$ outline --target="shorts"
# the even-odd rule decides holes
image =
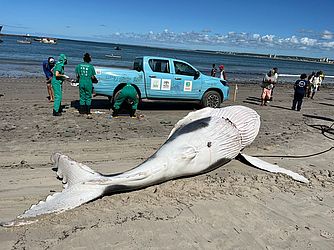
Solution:
[[[262,99],[270,99],[271,95],[271,89],[263,88],[262,97],[261,95]]]

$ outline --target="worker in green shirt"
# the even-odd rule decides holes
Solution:
[[[85,53],[83,59],[84,62],[77,65],[75,71],[77,78],[77,82],[79,82],[80,105],[79,109],[79,113],[81,114],[85,114],[89,115],[90,113],[92,96],[93,84],[98,82],[95,76],[96,74],[95,70],[92,64],[90,64],[91,60],[91,57],[89,53]]]
[[[62,92],[62,84],[65,79],[68,78],[64,73],[64,67],[67,63],[67,58],[65,54],[60,54],[60,55],[56,64],[53,69],[53,76],[51,81],[52,87],[54,94],[53,116],[61,116],[62,108],[61,110]]]
[[[139,97],[137,92],[135,88],[129,83],[127,83],[120,91],[120,92],[115,95],[114,111],[112,116],[115,117],[117,117],[119,113],[120,108],[124,101],[126,101],[127,105],[130,107],[131,107],[130,113],[130,117],[137,117],[135,116],[135,112],[136,112],[139,100]]]

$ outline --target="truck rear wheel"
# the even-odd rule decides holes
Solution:
[[[203,95],[202,102],[202,106],[205,107],[219,108],[221,103],[222,98],[218,92],[213,90],[211,90],[207,92]]]

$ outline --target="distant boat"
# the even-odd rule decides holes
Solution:
[[[47,44],[57,44],[57,39],[51,38],[43,38],[39,41],[42,43]]]
[[[31,39],[25,39],[23,40],[17,40],[17,43],[22,44],[31,44],[32,43]]]
[[[120,55],[108,54],[104,55],[109,58],[119,59],[123,56]]]
[[[120,50],[122,49],[118,46],[115,46],[114,49],[116,50]]]

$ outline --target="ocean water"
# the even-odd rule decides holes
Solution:
[[[4,42],[0,44],[0,77],[35,77],[44,76],[42,69],[42,61],[46,59],[50,56],[54,56],[57,60],[59,53],[64,53],[68,58],[68,64],[65,69],[66,74],[74,78],[74,70],[76,65],[82,61],[83,54],[87,52],[92,55],[92,64],[96,66],[103,66],[131,68],[135,57],[147,55],[178,58],[190,63],[203,73],[209,74],[212,64],[215,63],[217,68],[220,64],[224,64],[229,82],[241,83],[245,82],[256,83],[260,83],[264,74],[272,67],[277,67],[280,74],[288,74],[299,75],[303,73],[309,74],[313,71],[317,71],[321,70],[327,75],[334,75],[334,64],[295,61],[267,58],[261,58],[245,56],[215,54],[196,51],[180,50],[127,45],[108,43],[93,42],[66,40],[59,39],[57,45],[44,44],[34,41],[30,44],[20,44],[15,41],[23,38],[3,36],[1,38]],[[297,77],[280,77],[280,81],[293,83]],[[324,83],[334,84],[334,78],[325,78]],[[122,58],[109,58],[105,56],[107,54],[120,55]],[[119,46],[121,50],[115,50],[115,46]]]

